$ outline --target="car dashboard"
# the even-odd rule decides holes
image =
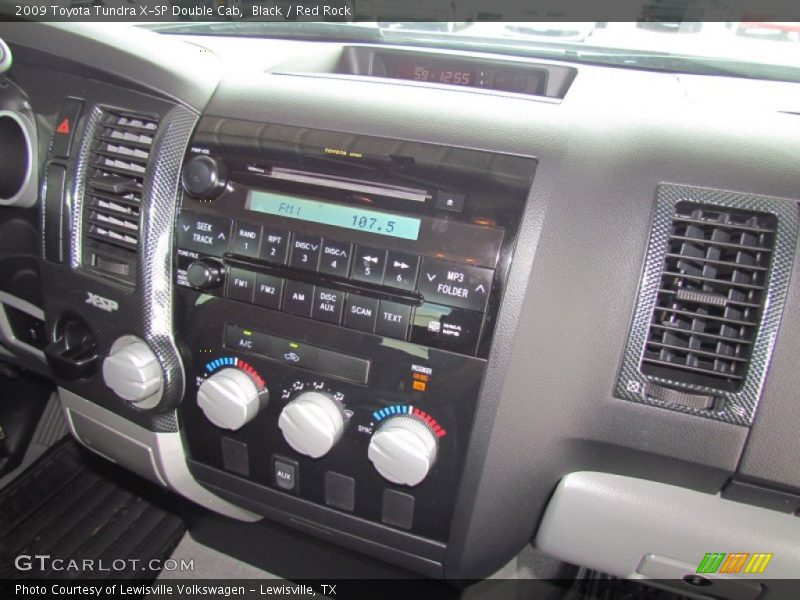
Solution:
[[[0,303],[3,359],[54,378],[71,434],[91,450],[215,513],[255,528],[263,518],[429,578],[487,578],[530,543],[550,556],[624,577],[684,578],[705,553],[746,543],[772,556],[770,575],[791,578],[800,563],[800,471],[797,341],[800,337],[797,156],[800,152],[797,84],[712,77],[407,46],[157,34],[133,27],[5,23],[0,30],[15,59],[0,81],[0,141],[5,168],[0,180]]]

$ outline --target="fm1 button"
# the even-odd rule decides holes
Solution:
[[[299,467],[297,461],[278,456],[273,456],[273,468],[274,482],[275,486],[286,491],[297,493],[298,489],[298,483]]]
[[[236,268],[229,269],[228,282],[227,297],[231,299],[247,302],[252,302],[256,277],[255,273]]]
[[[491,269],[477,267],[443,261],[426,257],[423,261],[419,285],[419,292],[424,296],[426,301],[474,311],[485,311],[494,273]]]

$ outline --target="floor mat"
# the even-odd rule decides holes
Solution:
[[[71,437],[66,437],[51,448],[0,493],[0,579],[91,579],[124,578],[146,581],[153,580],[159,573],[163,560],[167,559],[185,532],[184,522],[178,515],[174,497],[164,490],[84,450]]]

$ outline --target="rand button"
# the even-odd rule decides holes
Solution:
[[[242,221],[235,221],[231,245],[232,252],[244,256],[255,258],[259,257],[259,247],[261,242],[262,226]]]

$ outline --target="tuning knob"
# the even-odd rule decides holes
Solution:
[[[209,290],[218,287],[223,282],[224,266],[220,261],[209,258],[204,258],[193,261],[188,267],[186,276],[189,284],[194,287],[204,290]]]
[[[228,175],[227,168],[223,162],[219,160],[206,155],[198,155],[191,158],[184,166],[182,176],[182,184],[187,193],[198,199],[211,200],[219,196],[225,190]]]
[[[300,394],[286,405],[280,415],[278,424],[287,443],[298,453],[315,458],[321,457],[328,453],[341,437],[345,426],[345,417],[341,408],[328,394],[314,391],[308,391]]]
[[[155,354],[145,342],[133,336],[123,336],[115,341],[111,348],[109,355],[103,362],[102,371],[104,382],[121,398],[133,403],[142,408],[151,408],[157,404],[160,399],[163,382],[163,372]]]
[[[438,445],[436,436],[426,424],[412,416],[397,416],[386,419],[371,439],[368,450],[368,457],[382,477],[396,484],[414,486],[424,480],[436,460]]]
[[[218,427],[230,430],[237,430],[253,419],[261,408],[266,405],[268,398],[268,390],[260,389],[252,378],[242,371],[235,368],[225,368],[214,374],[203,382],[198,390],[197,399],[198,405],[208,419]]]

